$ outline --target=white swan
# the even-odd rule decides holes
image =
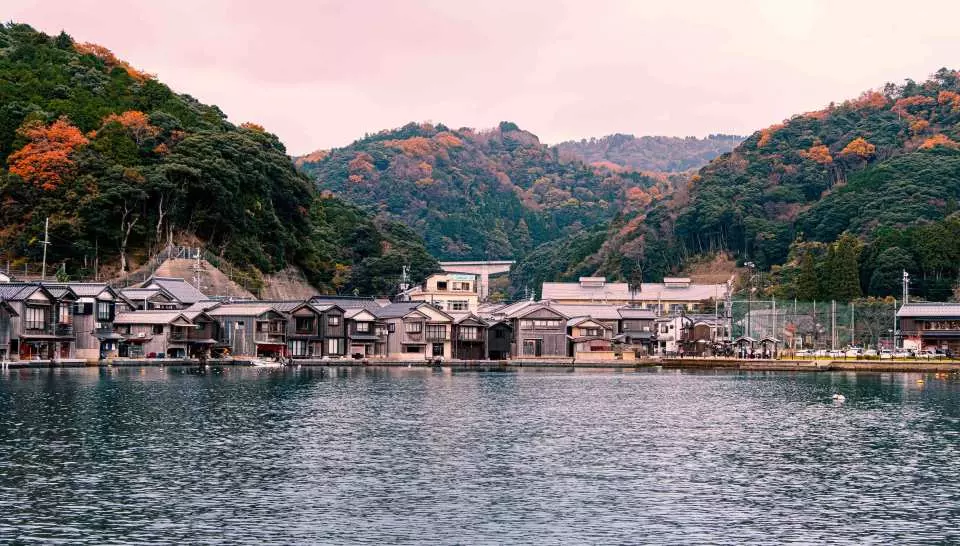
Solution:
[[[844,395],[842,394],[837,393],[832,396],[833,400],[840,403],[845,402],[846,399]]]

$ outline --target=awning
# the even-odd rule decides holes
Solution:
[[[102,341],[110,341],[123,340],[126,338],[119,333],[113,332],[114,333],[107,334],[95,335],[96,338]]]

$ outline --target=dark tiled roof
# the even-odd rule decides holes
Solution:
[[[208,298],[203,293],[185,280],[181,278],[153,277],[146,282],[143,286],[149,286],[153,284],[159,286],[168,292],[181,302],[189,305]]]
[[[27,298],[40,288],[37,284],[29,283],[21,283],[15,282],[13,283],[0,283],[0,299],[11,301],[20,301]]]
[[[101,294],[102,292],[110,290],[106,283],[93,283],[71,282],[65,283],[44,283],[44,286],[49,289],[54,288],[68,288],[74,292],[79,297],[95,297]]]

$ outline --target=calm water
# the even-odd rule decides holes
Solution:
[[[185,368],[153,369],[14,371],[0,376],[0,542],[303,543],[559,544],[634,543],[960,543],[960,380],[892,374],[839,374],[521,371],[517,373],[456,373],[404,368],[270,370],[229,368],[201,373]],[[843,391],[848,402],[836,407],[829,397]]]

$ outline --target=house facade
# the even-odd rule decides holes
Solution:
[[[209,310],[207,314],[219,323],[219,333],[217,341],[213,348],[214,354],[218,356],[274,357],[286,356],[287,351],[287,319],[285,315],[268,304],[256,303],[222,304]]]
[[[520,358],[564,358],[568,357],[567,332],[567,322],[570,318],[548,305],[541,304],[525,307],[511,318],[515,341],[512,348],[512,356]]]
[[[499,320],[487,321],[486,335],[487,341],[487,358],[494,360],[506,360],[511,357],[514,340],[512,323],[508,320]]]
[[[950,303],[909,303],[901,306],[896,315],[899,322],[900,347],[916,351],[940,351],[949,350],[955,354],[960,354],[960,304]]]
[[[388,333],[387,351],[391,358],[414,360],[442,357],[446,359],[452,358],[451,332],[453,323],[452,316],[427,303],[417,302],[407,302],[387,305],[377,311],[377,316],[386,324]]]
[[[472,313],[454,315],[451,341],[453,358],[464,360],[484,360],[488,358],[487,341],[487,324],[477,316]]]
[[[652,310],[634,307],[623,307],[618,310],[621,316],[619,336],[624,344],[626,350],[630,350],[639,356],[652,354],[655,343],[656,331],[655,320],[656,316]]]
[[[709,300],[720,301],[725,299],[730,291],[731,283],[713,284],[695,284],[688,278],[664,278],[663,283],[642,283],[633,289],[626,283],[610,282],[604,277],[581,277],[578,282],[550,282],[542,284],[542,300],[548,300],[560,304],[585,304],[594,303],[645,308],[659,315],[678,313],[682,311],[693,312],[699,309],[702,303]]]
[[[346,323],[346,333],[348,344],[348,354],[355,357],[370,358],[382,358],[387,356],[388,328],[385,322],[378,319],[372,312],[362,308],[356,308],[344,311],[344,316]]]
[[[0,299],[6,302],[12,310],[6,314],[9,321],[6,354],[10,360],[60,360],[75,358],[75,335],[73,325],[73,305],[77,298],[69,288],[48,288],[40,284],[32,283],[0,283]]]
[[[633,353],[615,350],[614,342],[615,330],[607,324],[589,317],[575,317],[567,321],[569,345],[568,355],[580,360],[596,360],[633,359]]]
[[[118,302],[122,302],[118,292],[104,283],[81,283],[62,283],[46,285],[52,289],[69,288],[76,296],[72,311],[75,340],[75,357],[91,361],[116,356],[123,336],[115,332],[113,322],[118,312]]]

